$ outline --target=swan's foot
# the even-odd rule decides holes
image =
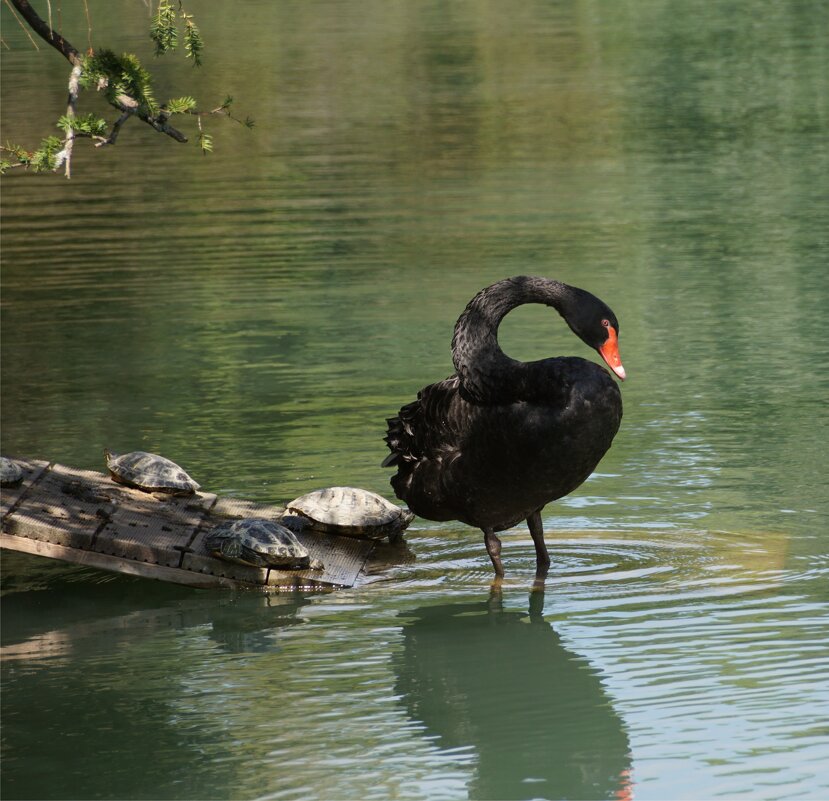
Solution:
[[[501,551],[501,542],[495,533],[493,529],[483,529],[485,545],[493,565],[496,575],[500,577],[504,577],[504,570],[500,555]]]
[[[536,573],[536,578],[542,578],[547,575],[550,565],[550,559],[544,538],[543,526],[541,516],[541,510],[537,510],[527,518],[528,527],[534,543],[537,558]]]

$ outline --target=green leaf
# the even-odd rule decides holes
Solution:
[[[199,144],[200,148],[205,155],[213,151],[213,141],[211,136],[203,131],[200,131],[198,136]]]
[[[67,134],[71,131],[81,134],[102,136],[106,134],[107,129],[107,125],[106,121],[92,113],[80,116],[73,116],[63,115],[57,122],[57,127],[61,129]]]
[[[176,13],[168,0],[160,0],[156,13],[152,19],[150,30],[150,37],[155,44],[155,54],[158,56],[176,48],[178,44],[178,31],[176,25]]]
[[[47,171],[56,169],[56,163],[55,156],[63,147],[63,140],[53,135],[42,140],[40,148],[33,153],[29,162],[34,170],[38,172]]]
[[[170,114],[181,114],[195,109],[197,104],[195,99],[186,95],[185,97],[177,98],[169,100],[166,105],[166,111]]]
[[[12,143],[8,141],[3,149],[11,153],[21,164],[26,165],[30,163],[32,155],[21,146]]]
[[[204,47],[204,43],[199,30],[193,21],[192,15],[189,15],[182,12],[182,16],[185,25],[184,32],[184,43],[187,57],[193,59],[194,66],[201,66],[201,55]]]
[[[84,87],[97,86],[103,87],[109,100],[114,102],[119,94],[125,94],[135,99],[149,114],[156,115],[159,106],[153,95],[151,77],[134,54],[125,53],[119,56],[110,50],[102,50],[91,56],[87,56],[84,60],[81,82]]]

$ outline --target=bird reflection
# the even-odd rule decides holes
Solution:
[[[396,663],[397,689],[410,717],[424,724],[443,750],[473,746],[477,754],[477,768],[468,790],[472,799],[631,799],[629,742],[625,729],[597,675],[586,660],[564,647],[556,631],[542,618],[543,586],[537,584],[530,596],[529,614],[504,610],[500,587],[495,584],[488,601],[423,607],[415,611],[415,619],[404,627],[404,647]]]

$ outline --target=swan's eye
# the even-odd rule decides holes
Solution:
[[[601,324],[605,327],[609,327],[610,325],[610,323],[608,319],[603,319],[601,322]]]

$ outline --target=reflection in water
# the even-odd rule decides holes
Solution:
[[[181,699],[202,691],[232,664],[253,652],[278,651],[283,628],[305,622],[297,613],[308,600],[286,595],[210,593],[123,577],[111,578],[87,569],[38,570],[31,571],[40,578],[29,586],[9,575],[2,603],[2,642],[3,796],[10,798],[193,798],[226,797],[226,788],[238,785],[237,767],[225,759],[228,747],[223,737],[221,717],[194,722],[189,711],[182,713]],[[152,771],[135,768],[152,764]]]
[[[396,690],[403,698],[409,716],[425,725],[444,751],[472,746],[477,753],[477,772],[469,788],[469,798],[486,799],[631,798],[629,741],[624,726],[594,670],[585,660],[567,649],[554,629],[542,618],[543,588],[531,592],[529,615],[503,609],[500,588],[495,586],[488,602],[428,606],[417,609],[414,621],[404,627],[404,647],[396,665]]]
[[[377,541],[364,568],[367,575],[381,575],[400,565],[410,564],[416,561],[416,555],[412,550],[404,537],[400,537],[391,542]]]
[[[294,594],[275,594],[211,592],[195,592],[190,588],[100,573],[91,569],[40,571],[40,581],[11,588],[15,578],[5,578],[8,565],[4,565],[4,591],[1,612],[0,652],[3,660],[19,659],[34,660],[68,655],[74,651],[82,651],[91,642],[104,639],[111,648],[167,630],[199,629],[224,653],[251,653],[278,650],[275,631],[304,622],[296,613],[312,599]],[[87,579],[73,584],[70,603],[61,593],[73,577]],[[46,562],[45,567],[52,568],[55,563]],[[16,561],[13,555],[3,560]]]

